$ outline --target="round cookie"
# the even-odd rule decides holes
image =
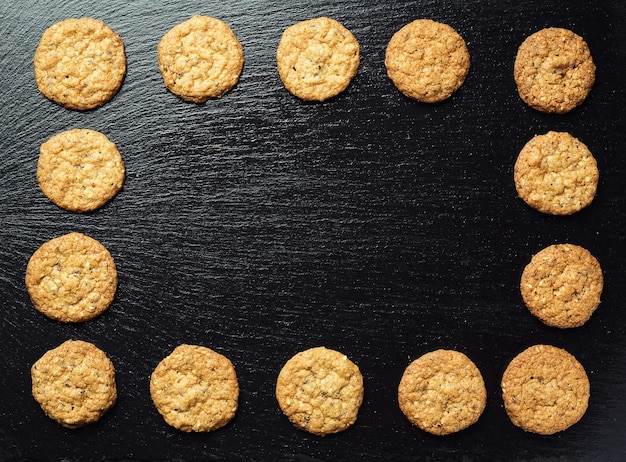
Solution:
[[[522,274],[520,285],[521,294],[524,302],[530,312],[544,323],[550,326],[561,328],[569,328],[581,326],[587,322],[600,303],[600,298],[603,288],[603,274],[599,263],[587,249],[571,244],[558,244],[547,247],[534,255]]]
[[[400,92],[407,96],[420,102],[429,103],[439,102],[448,98],[459,89],[467,77],[470,66],[470,57],[465,41],[451,26],[428,19],[418,19],[404,26],[393,35],[386,48],[385,63],[388,76]]]
[[[520,46],[514,64],[514,77],[520,98],[530,107],[543,112],[561,114],[571,111],[585,100],[594,84],[596,68],[587,44],[582,38],[570,30],[561,28],[545,28],[527,37]]]
[[[38,311],[55,320],[66,322],[82,322],[92,319],[105,311],[113,301],[117,289],[118,277],[114,261],[108,250],[96,240],[83,234],[74,232],[53,239],[45,243],[31,256],[26,269],[25,284],[32,302]]]
[[[196,15],[191,18],[175,26],[163,36],[158,46],[158,60],[165,87],[174,94],[186,101],[202,104],[211,98],[220,98],[237,84],[243,68],[244,59],[242,46],[229,26],[221,20],[211,17]]]
[[[465,354],[452,350],[437,350],[425,354],[411,363],[405,370],[398,388],[398,401],[401,410],[410,422],[425,431],[437,435],[446,435],[465,429],[477,421],[486,406],[486,389],[481,373],[472,361]]]
[[[166,422],[177,429],[187,432],[208,432],[221,428],[233,419],[238,407],[239,387],[234,367],[228,358],[206,347],[182,344],[175,348],[173,352],[159,363],[151,375],[150,386],[150,393],[155,406]]]
[[[549,435],[566,429],[579,421],[587,410],[590,393],[590,384],[583,366],[568,351],[548,345],[535,345],[527,349],[515,357],[506,368],[501,381],[502,395],[506,412],[513,424],[526,431],[544,435]]]
[[[98,107],[110,100],[119,90],[126,72],[126,60],[123,41],[115,32],[101,21],[87,17],[78,19],[67,19],[54,24],[44,31],[34,56],[34,67],[36,82],[41,93],[50,100],[69,109],[86,110]]]
[[[325,17],[320,17],[296,23],[284,30],[277,49],[276,56],[279,76],[287,90],[295,96],[306,101],[324,101],[341,93],[346,89],[357,72],[360,60],[360,47],[354,35],[336,20]]]
[[[357,366],[341,353],[324,347],[318,347],[299,352],[286,362],[279,374],[276,385],[276,396],[281,410],[296,427],[319,436],[341,432],[355,423],[363,398],[363,378]]]
[[[65,427],[75,429],[97,421],[115,404],[117,397],[114,366],[104,352],[91,343],[82,341],[68,340],[58,347],[47,352],[33,364],[31,371],[33,396],[42,408],[46,415]]]
[[[119,192],[123,185],[125,177],[125,170],[122,158],[115,145],[103,134],[96,131],[84,129],[73,129],[55,135],[41,145],[37,171],[37,179],[42,192],[57,206],[72,212],[88,212],[98,209]]]
[[[518,194],[529,206],[543,213],[555,215],[570,215],[588,206],[594,199],[599,179],[599,173],[596,161],[586,145],[568,133],[551,131],[545,134],[533,137],[523,148],[519,154],[514,167],[514,182]]]

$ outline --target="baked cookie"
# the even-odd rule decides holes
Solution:
[[[151,397],[158,411],[169,425],[186,432],[208,432],[221,428],[233,419],[238,408],[239,387],[234,367],[228,358],[206,347],[182,344],[175,348],[173,352],[159,363],[151,375],[150,386]]]
[[[520,46],[514,64],[514,77],[519,95],[526,104],[535,109],[543,112],[560,114],[567,113],[582,103],[588,95],[595,81],[595,66],[587,43],[579,36],[570,30],[561,28],[546,28],[527,37]]]
[[[175,26],[164,35],[158,46],[158,60],[165,87],[174,94],[187,101],[202,104],[211,98],[220,98],[237,84],[243,68],[244,59],[242,46],[229,26],[221,20],[211,17],[196,15],[191,18]]]
[[[276,56],[279,76],[287,90],[295,96],[306,101],[323,101],[333,97],[344,91],[356,74],[359,66],[360,58],[360,47],[354,35],[340,23],[325,16],[296,23],[284,30],[277,49]]]
[[[298,353],[286,362],[279,374],[276,385],[276,397],[282,411],[295,426],[303,430],[319,436],[341,432],[355,423],[363,398],[363,378],[357,366],[341,353],[322,347],[317,347]]]
[[[72,17],[54,24],[44,31],[34,56],[34,67],[36,82],[41,93],[50,100],[69,109],[86,110],[98,107],[110,100],[119,90],[126,72],[126,60],[123,41],[115,32],[101,21],[90,18],[73,19]]]
[[[48,351],[32,365],[31,371],[33,396],[42,408],[46,415],[65,427],[75,429],[97,421],[115,404],[117,397],[114,366],[104,352],[91,343],[75,340],[68,340],[56,348]]]
[[[448,98],[461,87],[468,74],[470,66],[470,57],[465,41],[451,26],[427,19],[418,19],[404,26],[393,35],[386,48],[385,63],[387,74],[398,90],[408,97],[424,103],[433,103],[442,101]]]
[[[545,248],[532,257],[530,262],[523,271],[520,284],[521,295],[526,306],[531,313],[547,325],[560,328],[569,328],[581,326],[587,322],[600,303],[600,298],[603,288],[603,274],[599,263],[589,251],[581,247],[570,244],[557,244]]]
[[[96,240],[83,234],[74,232],[53,239],[45,243],[31,256],[26,269],[25,283],[30,297],[36,309],[50,318],[65,322],[80,322],[90,320],[104,312],[112,303],[117,289],[118,277],[114,261],[108,250]]]
[[[400,408],[410,422],[425,431],[437,435],[445,435],[463,430],[477,421],[486,406],[486,389],[481,373],[472,361],[465,354],[452,350],[437,350],[425,354],[411,363],[405,370],[398,388],[398,400]]]
[[[123,160],[115,145],[103,134],[96,131],[84,129],[73,129],[55,135],[41,145],[37,171],[37,179],[42,192],[57,206],[72,212],[88,212],[98,209],[118,193],[124,183],[125,171]]]
[[[513,424],[526,431],[546,435],[565,430],[580,420],[586,411],[590,394],[590,384],[583,366],[568,351],[548,345],[535,345],[525,350],[513,359],[504,372],[501,383],[503,400],[506,412]]]
[[[545,134],[533,137],[523,148],[519,154],[514,167],[514,182],[518,194],[529,206],[543,213],[555,215],[570,215],[588,206],[594,199],[599,179],[599,173],[596,161],[586,145],[568,133],[551,131]]]

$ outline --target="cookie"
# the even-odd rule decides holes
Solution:
[[[46,415],[65,427],[75,429],[96,422],[115,404],[117,397],[114,366],[104,352],[91,343],[77,340],[68,340],[56,348],[48,351],[31,367],[32,387],[32,395],[42,408]]]
[[[319,436],[341,432],[354,424],[363,399],[363,379],[359,368],[342,353],[323,347],[316,347],[298,353],[286,362],[279,374],[276,385],[276,396],[280,409],[295,426],[303,430]]]
[[[599,173],[596,161],[586,145],[568,133],[551,131],[545,134],[533,137],[523,148],[519,154],[514,167],[514,181],[518,196],[531,207],[543,213],[555,215],[570,215],[588,206],[593,200],[596,194],[599,177]]]
[[[526,104],[539,111],[560,114],[566,113],[578,106],[586,99],[594,83],[596,69],[588,46],[582,37],[567,29],[559,28],[546,28],[527,37],[519,47],[514,65],[514,77],[519,95]]]
[[[32,254],[27,266],[25,280],[26,287],[32,302],[38,311],[55,320],[66,322],[83,322],[94,318],[102,313],[112,304],[117,288],[118,278],[115,263],[109,251],[98,241],[83,234],[74,232],[53,239],[45,243]]]
[[[393,35],[386,48],[385,63],[388,77],[402,94],[417,101],[427,103],[434,103],[442,101],[448,98],[461,87],[467,76],[470,68],[470,56],[465,41],[451,26],[428,19],[418,19],[404,26]]]
[[[237,84],[244,65],[244,59],[242,46],[229,26],[221,20],[211,17],[196,15],[191,18],[175,26],[163,36],[158,46],[158,61],[165,87],[174,94],[186,101],[197,103],[203,103],[212,98],[220,98]]]
[[[55,135],[41,145],[37,171],[37,179],[42,192],[57,206],[72,212],[89,212],[101,207],[118,193],[124,184],[125,172],[123,160],[115,145],[103,134],[96,131],[84,129],[73,129]]]
[[[150,386],[150,393],[155,406],[166,422],[175,428],[187,432],[208,432],[221,428],[234,418],[238,406],[239,388],[235,369],[228,358],[206,347],[182,344],[175,348],[173,352],[159,363],[151,375]]]
[[[399,407],[409,421],[424,431],[437,435],[446,435],[465,429],[477,421],[486,406],[486,389],[481,373],[472,361],[465,354],[451,350],[437,350],[428,353],[413,361],[406,369],[401,379],[398,389],[398,397]]]
[[[285,29],[280,39],[276,54],[278,73],[286,89],[295,96],[306,101],[324,101],[338,95],[346,89],[357,73],[360,60],[360,47],[354,35],[336,20],[325,17],[320,17],[297,23]]]
[[[590,384],[583,366],[568,351],[549,345],[536,345],[527,349],[515,357],[506,368],[501,381],[502,395],[506,412],[512,423],[526,431],[544,435],[550,435],[567,429],[579,421],[586,412],[590,395]]]
[[[587,322],[598,306],[603,288],[603,274],[599,263],[589,251],[579,246],[568,244],[557,244],[545,248],[532,257],[530,262],[523,271],[520,284],[521,295],[526,306],[531,313],[547,325],[560,328],[571,328],[581,326]]]
[[[67,19],[54,24],[44,31],[34,54],[34,67],[36,82],[41,93],[50,100],[69,109],[86,110],[98,107],[110,100],[118,91],[122,84],[126,71],[126,60],[123,41],[115,32],[100,20],[85,17],[78,19]]]

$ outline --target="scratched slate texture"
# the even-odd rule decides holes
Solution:
[[[24,460],[414,461],[626,461],[626,335],[624,245],[626,227],[624,97],[626,8],[621,2],[456,0],[216,1],[28,1],[0,3],[0,99],[0,310],[0,461]],[[109,24],[125,41],[129,72],[118,95],[103,107],[89,112],[67,111],[40,96],[33,77],[32,57],[42,31],[58,19],[93,15]],[[33,309],[22,281],[29,256],[46,240],[71,231],[81,231],[101,241],[115,257],[120,278],[117,296],[108,313],[85,324],[69,325],[48,320]],[[498,381],[513,355],[536,342],[567,348],[588,369],[592,393],[589,410],[579,423],[563,433],[547,437],[524,433],[509,422],[502,405]],[[181,342],[207,345],[231,358],[241,386],[240,409],[231,424],[211,434],[184,434],[167,426],[153,407],[148,391],[149,377],[156,364]],[[319,344],[345,352],[362,369],[366,395],[356,425],[341,434],[318,438],[295,429],[280,412],[274,397],[275,379],[284,362],[296,352]],[[488,391],[488,406],[478,423],[461,433],[437,438],[410,426],[397,407],[396,386],[409,361],[436,348],[458,349],[471,357],[483,373]],[[100,422],[80,430],[68,431],[46,417],[30,395],[30,366],[37,358],[70,337],[91,341],[107,352],[117,368],[119,402]],[[127,180],[121,194],[99,211],[83,215],[68,213],[48,202],[38,188],[35,175],[39,144],[57,132],[78,127],[100,130],[118,145],[127,167]],[[246,61],[240,83],[222,99],[198,105],[182,102],[164,89],[156,60],[156,45],[167,29],[197,13],[219,17],[230,25],[243,45]],[[550,130],[568,131],[585,142],[596,156],[601,174],[598,195],[590,207],[570,217],[548,217],[530,209],[516,196],[511,174],[518,151],[531,136]],[[547,26],[569,27],[587,39],[599,71],[589,100],[570,114],[555,117],[528,109],[517,95],[511,71],[517,47],[528,34]],[[602,263],[606,283],[601,306],[587,325],[570,331],[548,328],[532,317],[523,306],[517,285],[522,269],[532,255],[545,246],[567,241],[587,247]],[[275,51],[282,30],[295,22],[320,15],[335,17],[353,32],[361,44],[361,66],[348,91],[325,103],[306,104],[289,95],[275,70]],[[436,105],[421,105],[400,95],[386,77],[383,52],[393,32],[419,16],[453,25],[467,41],[473,64],[465,84],[450,100]]]

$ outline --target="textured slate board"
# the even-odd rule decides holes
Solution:
[[[626,7],[618,1],[348,1],[289,2],[273,1],[107,1],[30,1],[0,3],[1,130],[0,145],[0,390],[0,460],[431,460],[604,461],[625,459],[626,377],[624,231],[626,224],[623,181],[626,168],[622,77],[625,71]],[[39,95],[33,78],[32,57],[42,31],[57,20],[86,15],[102,19],[120,34],[126,43],[128,73],[120,93],[101,109],[83,113],[64,110]],[[75,229],[99,239],[115,257],[120,275],[119,294],[108,313],[80,326],[48,321],[33,309],[23,284],[24,267],[33,251],[44,241]],[[583,420],[566,432],[548,437],[526,434],[509,423],[500,399],[499,380],[508,361],[521,350],[539,341],[567,348],[587,367],[593,391],[589,409]],[[181,342],[204,344],[226,354],[236,366],[242,390],[239,413],[228,426],[212,434],[186,435],[168,427],[153,408],[148,391],[149,375],[158,362]],[[273,395],[275,379],[283,363],[297,351],[322,344],[343,351],[362,368],[367,392],[356,426],[341,434],[318,439],[295,429],[280,413]],[[398,410],[395,390],[408,361],[435,348],[455,348],[468,354],[483,372],[488,390],[487,409],[478,423],[462,433],[436,438],[411,426]],[[129,172],[123,192],[109,204],[93,214],[75,215],[56,208],[38,190],[35,174],[39,143],[56,133],[76,126],[100,130],[118,144]],[[72,432],[46,418],[30,395],[30,366],[40,355],[71,337],[92,341],[107,352],[117,367],[119,395],[118,405],[97,424]],[[221,100],[195,105],[182,102],[164,90],[156,61],[157,42],[169,28],[196,13],[216,16],[229,23],[244,46],[246,62],[240,84]],[[571,217],[550,217],[532,211],[516,197],[511,171],[518,151],[532,135],[550,130],[569,131],[587,143],[598,160],[601,176],[597,200],[587,209]],[[550,116],[528,109],[518,98],[511,75],[516,48],[527,35],[546,26],[569,27],[587,39],[598,67],[597,83],[585,104],[566,116]],[[360,72],[345,93],[324,104],[304,104],[288,94],[276,76],[274,54],[282,30],[295,22],[319,15],[333,16],[354,32],[362,47]],[[564,331],[546,327],[525,311],[518,290],[519,275],[533,252],[559,241],[587,246],[602,264],[607,282],[601,307],[585,327]],[[383,63],[385,46],[395,30],[418,16],[439,20],[454,26],[467,41],[473,66],[463,88],[445,103],[423,106],[401,96],[387,79]]]

